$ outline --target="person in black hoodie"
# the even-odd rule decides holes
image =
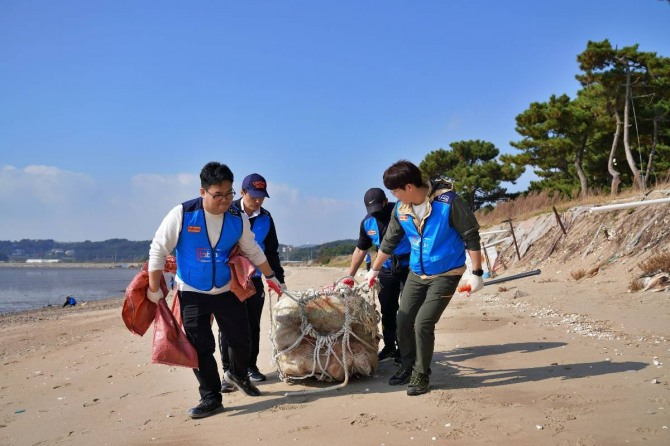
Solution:
[[[265,253],[267,260],[283,289],[285,289],[284,272],[280,262],[279,245],[274,222],[272,216],[262,205],[265,199],[270,197],[267,191],[267,183],[264,177],[257,173],[253,173],[244,178],[241,191],[242,197],[231,204],[248,216],[255,239]],[[256,382],[265,381],[266,377],[259,369],[257,365],[260,339],[260,322],[265,299],[265,292],[261,274],[258,270],[252,279],[257,292],[245,301],[249,320],[251,344],[248,372],[249,381]],[[223,332],[219,331],[219,343],[224,373],[230,365],[228,346]],[[234,391],[235,387],[223,380],[221,391],[225,393]]]
[[[378,354],[379,363],[393,359],[396,364],[400,364],[400,358],[396,343],[396,320],[400,296],[409,271],[409,256],[411,249],[409,241],[406,237],[398,245],[393,254],[381,267],[378,277],[381,288],[378,296],[381,308],[382,334],[384,342],[384,347]],[[389,203],[383,190],[379,188],[371,188],[364,194],[364,202],[367,212],[359,227],[359,236],[356,247],[353,253],[348,273],[350,279],[354,278],[364,258],[369,258],[368,250],[374,246],[378,250],[381,244],[395,208],[395,203]],[[368,262],[368,272],[370,267]]]

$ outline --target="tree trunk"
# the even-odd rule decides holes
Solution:
[[[614,158],[620,135],[621,121],[620,117],[617,111],[615,111],[614,114],[616,121],[616,130],[614,136],[612,145],[611,150],[608,161],[608,171],[612,177],[611,188],[611,195],[617,195],[621,181],[620,180],[620,174],[614,167]]]
[[[653,137],[651,149],[648,161],[644,178],[645,183],[645,187],[646,187],[651,171],[651,169],[655,155],[658,139],[658,114],[653,117]]]
[[[587,139],[587,133],[585,132],[582,138],[580,147],[578,149],[574,163],[580,181],[581,193],[581,197],[586,198],[588,194],[587,183],[587,179],[584,173],[582,165],[583,157],[585,150]]]
[[[644,190],[644,182],[642,178],[641,172],[637,167],[634,158],[630,149],[629,138],[629,105],[632,100],[630,67],[627,61],[626,66],[626,87],[624,111],[623,139],[625,154],[629,167],[633,175],[633,184],[638,186],[640,190]]]

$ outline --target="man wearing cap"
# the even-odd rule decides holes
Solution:
[[[382,333],[385,345],[378,355],[380,363],[395,358],[399,359],[396,343],[396,317],[400,295],[409,271],[409,256],[411,249],[409,241],[406,237],[398,245],[391,256],[385,261],[379,273],[378,278],[381,288],[378,298],[380,302],[382,319]],[[383,190],[379,188],[371,188],[365,193],[364,203],[368,213],[360,224],[358,243],[353,253],[348,275],[353,277],[365,258],[368,250],[374,245],[379,249],[391,218],[395,203],[389,203]]]
[[[285,288],[284,279],[284,271],[280,262],[279,245],[274,222],[271,215],[262,205],[265,198],[269,198],[267,191],[267,183],[264,177],[257,173],[253,173],[244,178],[241,191],[242,197],[233,202],[232,206],[247,215],[256,241],[264,252],[267,260],[282,288]],[[266,376],[261,373],[257,365],[260,339],[260,323],[265,297],[265,293],[261,277],[261,273],[258,269],[252,279],[257,292],[245,301],[248,315],[250,329],[251,345],[249,364],[247,375],[252,382],[266,381]],[[228,344],[224,333],[219,331],[219,342],[224,372],[229,368],[230,364],[228,348]],[[221,392],[227,393],[236,389],[224,380],[222,384]]]

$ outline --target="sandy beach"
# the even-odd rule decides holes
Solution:
[[[668,444],[670,440],[670,381],[665,363],[670,364],[670,335],[668,292],[627,293],[621,278],[629,266],[623,263],[604,270],[596,279],[577,282],[569,277],[567,265],[546,265],[541,275],[489,287],[472,296],[456,295],[438,325],[430,393],[415,397],[406,396],[404,387],[388,386],[387,381],[397,368],[390,362],[381,363],[374,376],[354,379],[344,388],[308,396],[289,396],[294,391],[327,386],[323,383],[288,384],[279,380],[270,359],[271,345],[267,335],[262,338],[260,368],[270,378],[259,386],[264,395],[254,398],[236,392],[224,395],[225,413],[205,419],[191,420],[186,411],[198,402],[197,383],[190,369],[150,364],[151,331],[143,337],[132,336],[120,318],[121,299],[90,303],[87,309],[56,309],[4,318],[0,327],[2,368],[0,445],[74,444],[257,444],[280,445],[297,444],[416,445],[439,444],[544,444],[559,445]],[[343,276],[343,268],[288,267],[286,280],[290,289],[303,290],[325,285]],[[268,334],[270,315],[266,305],[263,321]]]

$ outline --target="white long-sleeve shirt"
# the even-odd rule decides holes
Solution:
[[[148,271],[163,271],[165,265],[166,257],[173,252],[178,242],[182,226],[183,207],[180,203],[168,213],[157,230],[150,246]],[[267,260],[263,251],[255,240],[255,236],[251,230],[249,220],[245,213],[241,212],[243,227],[242,235],[238,242],[241,251],[254,265],[258,266]],[[211,246],[215,246],[219,239],[223,225],[225,214],[215,215],[203,210],[205,217],[208,235]],[[188,285],[177,275],[174,279],[179,291],[194,291],[207,294],[218,294],[230,290],[230,282],[223,286],[206,291],[196,289]]]

